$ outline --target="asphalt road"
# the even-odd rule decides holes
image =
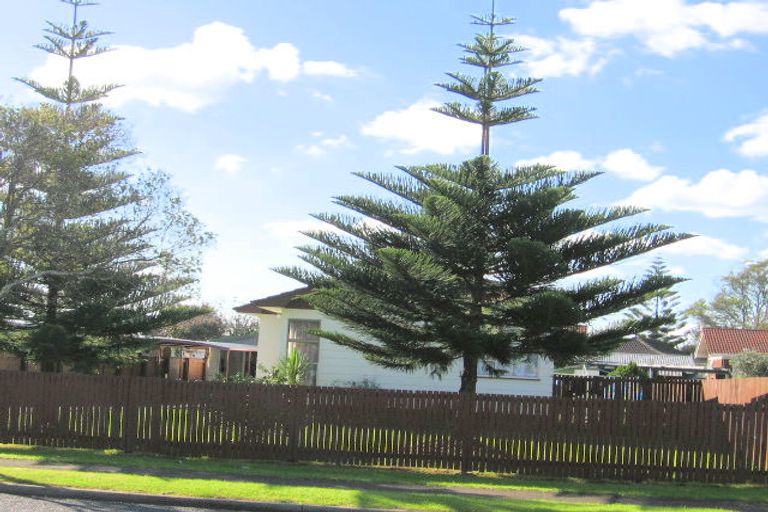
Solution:
[[[41,497],[25,497],[0,493],[0,511],[5,512],[167,512],[216,512],[212,509],[188,508],[135,504],[114,502]]]

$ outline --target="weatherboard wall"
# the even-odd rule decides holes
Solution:
[[[460,382],[460,365],[455,365],[441,378],[433,377],[425,370],[408,373],[385,369],[366,361],[359,353],[333,343],[325,339],[320,339],[319,356],[316,384],[320,386],[344,386],[364,381],[373,382],[383,389],[421,390],[434,391],[458,391]],[[341,323],[328,317],[317,311],[305,309],[274,309],[276,314],[259,314],[260,326],[258,359],[260,364],[269,367],[275,364],[287,354],[288,320],[320,320],[322,329],[343,331],[347,328]],[[477,387],[478,393],[542,396],[550,396],[554,366],[550,360],[539,359],[538,378],[480,378]]]

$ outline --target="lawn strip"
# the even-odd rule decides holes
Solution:
[[[575,503],[545,500],[515,500],[450,494],[341,489],[329,489],[296,485],[285,485],[215,480],[187,479],[137,475],[0,467],[0,481],[8,483],[117,491],[205,498],[223,498],[278,503],[308,504],[332,506],[466,512],[513,512],[586,512],[595,510],[596,503]],[[659,512],[673,509],[668,506],[659,507],[642,504],[617,504],[599,503],[599,510],[609,512]],[[689,512],[720,512],[730,509],[706,508],[685,508]]]
[[[444,471],[379,468],[347,468],[316,464],[294,464],[262,461],[191,458],[180,459],[146,454],[127,454],[117,451],[106,451],[79,449],[61,449],[41,447],[0,445],[0,458],[11,458],[33,460],[50,463],[92,464],[125,467],[199,471],[211,474],[234,475],[270,479],[276,476],[292,480],[323,480],[353,482],[383,485],[403,485],[445,488],[468,488],[516,491],[533,491],[570,494],[612,495],[631,498],[721,501],[739,501],[757,503],[768,503],[768,489],[764,486],[740,484],[680,484],[648,483],[628,485],[620,482],[599,482],[574,479],[549,480],[543,479],[535,480],[522,477],[495,474],[465,475]]]

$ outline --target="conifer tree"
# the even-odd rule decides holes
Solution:
[[[649,294],[645,301],[629,310],[628,317],[639,320],[645,318],[651,318],[662,322],[655,327],[639,334],[642,339],[658,347],[674,350],[687,341],[686,337],[680,333],[685,325],[676,311],[679,305],[679,294],[670,288],[656,290]],[[670,272],[662,258],[656,257],[645,275],[645,279],[660,279],[670,276]]]
[[[18,79],[48,100],[37,109],[53,141],[34,163],[40,178],[34,187],[38,213],[24,225],[29,238],[18,251],[18,260],[29,278],[18,282],[14,290],[23,292],[25,316],[22,326],[27,332],[28,351],[47,371],[60,370],[66,362],[86,371],[99,363],[119,364],[135,360],[147,342],[138,336],[202,313],[201,308],[177,307],[187,298],[199,268],[200,249],[210,238],[197,219],[184,209],[166,174],[151,171],[139,176],[124,170],[126,160],[137,152],[128,144],[119,118],[109,112],[99,103],[116,85],[83,86],[75,76],[76,62],[108,51],[97,43],[106,32],[94,31],[79,16],[79,8],[95,4],[81,0],[61,0],[72,8],[72,25],[48,22],[44,42],[38,48],[67,60],[69,68],[62,87],[52,87],[27,79]]]
[[[481,155],[458,165],[442,164],[399,167],[399,174],[360,173],[356,175],[390,193],[390,197],[340,196],[334,201],[352,214],[322,214],[315,216],[336,229],[307,232],[319,244],[300,247],[302,258],[311,268],[285,268],[277,270],[313,288],[307,298],[317,309],[344,322],[353,332],[319,331],[320,336],[361,352],[367,359],[384,367],[409,371],[426,368],[439,375],[458,363],[461,367],[461,392],[475,393],[479,365],[494,373],[502,373],[504,366],[527,354],[539,354],[562,364],[576,357],[610,350],[625,336],[655,327],[659,322],[650,318],[617,320],[602,329],[584,333],[576,325],[619,313],[643,301],[649,293],[672,286],[679,280],[668,276],[651,276],[628,282],[613,278],[590,279],[568,287],[563,279],[609,265],[687,237],[658,224],[616,225],[610,223],[638,214],[642,210],[625,206],[586,210],[566,206],[576,197],[574,188],[598,175],[594,172],[565,172],[544,164],[506,169],[490,158],[490,128],[532,118],[533,108],[506,103],[534,92],[537,80],[528,78],[510,79],[501,70],[518,62],[513,57],[523,49],[496,31],[513,20],[492,15],[473,19],[486,30],[464,47],[463,62],[482,71],[479,77],[450,73],[451,82],[439,86],[467,99],[470,103],[447,103],[437,111],[482,127]]]

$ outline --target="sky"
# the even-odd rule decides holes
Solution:
[[[477,129],[434,113],[429,108],[451,98],[435,86],[450,71],[461,71],[459,43],[470,41],[478,27],[470,24],[470,15],[488,13],[491,0],[335,0],[292,2],[241,0],[106,0],[81,12],[93,27],[114,32],[102,40],[115,50],[76,65],[75,74],[85,83],[122,83],[106,103],[123,118],[140,153],[128,167],[161,169],[171,174],[188,207],[218,238],[205,253],[198,299],[226,310],[244,302],[301,286],[270,269],[299,263],[296,246],[306,241],[298,232],[320,226],[309,214],[334,211],[333,196],[377,192],[351,173],[357,171],[393,172],[396,165],[458,163],[479,153]],[[661,255],[674,272],[689,279],[678,287],[682,305],[715,295],[720,276],[768,256],[768,1],[602,0],[496,0],[497,11],[518,21],[502,31],[528,49],[510,74],[543,78],[539,92],[521,102],[537,108],[537,119],[494,130],[490,153],[504,167],[531,161],[556,164],[565,169],[597,169],[605,173],[580,188],[574,206],[638,205],[650,209],[635,220],[665,224],[699,236],[600,272],[630,279],[645,272],[653,256]],[[66,22],[72,14],[58,0],[0,1],[5,14],[0,21],[0,100],[7,104],[33,104],[39,100],[11,77],[29,77],[54,85],[64,80],[65,64],[32,47],[41,40],[45,20]]]

